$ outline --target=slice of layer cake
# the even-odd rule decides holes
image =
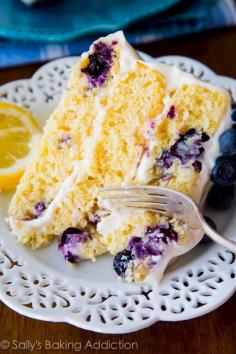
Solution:
[[[19,241],[34,248],[45,246],[55,237],[59,237],[59,248],[68,262],[75,263],[83,259],[92,259],[108,251],[115,255],[114,268],[119,275],[129,281],[142,282],[151,282],[159,280],[170,260],[192,248],[201,238],[201,232],[192,232],[187,226],[175,219],[170,220],[149,212],[121,209],[114,205],[105,203],[97,197],[99,189],[105,186],[136,185],[158,185],[176,189],[189,195],[199,202],[208,184],[215,159],[219,155],[218,138],[221,133],[230,126],[230,96],[225,90],[209,85],[178,69],[164,64],[143,62],[126,41],[121,31],[95,41],[87,53],[83,54],[72,70],[67,87],[58,106],[45,125],[44,133],[36,160],[26,171],[10,204],[8,221],[12,231]]]

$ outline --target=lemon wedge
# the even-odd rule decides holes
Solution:
[[[5,190],[5,191],[14,189],[18,183],[25,169],[27,164],[35,153],[41,133],[40,132],[40,128],[37,122],[30,112],[23,108],[13,104],[4,102],[0,102],[0,190]]]

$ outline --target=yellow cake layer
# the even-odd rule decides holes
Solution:
[[[46,204],[50,204],[65,179],[72,171],[72,163],[82,159],[85,153],[84,148],[84,144],[85,140],[94,134],[93,127],[93,122],[99,112],[95,102],[96,90],[88,92],[87,87],[87,81],[80,69],[86,61],[86,56],[83,56],[74,67],[72,70],[70,80],[58,106],[50,117],[46,123],[37,158],[34,163],[29,166],[14,196],[9,209],[9,214],[19,218],[32,213],[32,205],[41,200],[45,200]],[[110,76],[116,75],[119,69],[119,48],[117,47],[115,55],[114,65],[112,66]],[[108,79],[105,87],[103,88],[104,94],[108,91],[112,81]],[[60,142],[65,137],[69,137],[70,140],[67,145]],[[63,144],[63,148],[59,147]]]
[[[98,88],[88,92],[88,84],[85,75],[79,70],[85,66],[89,52],[84,54],[72,70],[68,84],[66,89],[58,106],[46,123],[38,154],[34,164],[31,164],[24,175],[11,202],[9,209],[9,215],[13,217],[14,221],[19,224],[26,217],[32,215],[33,205],[42,200],[49,205],[60,189],[64,180],[73,172],[73,164],[75,161],[82,160],[87,150],[86,142],[95,134],[94,128],[98,128],[93,123],[99,112],[100,106],[98,107],[96,99]],[[23,243],[30,245],[37,248],[47,244],[51,239],[51,235],[56,235],[64,225],[62,220],[62,226],[55,224],[55,220],[51,220],[50,225],[43,231],[32,228],[28,231],[21,232],[19,237]],[[115,56],[109,77],[103,90],[104,97],[109,92],[113,76],[117,75],[119,68],[120,47],[116,46],[114,56]],[[62,137],[70,137],[68,144],[61,144]],[[107,40],[110,43],[109,37]]]

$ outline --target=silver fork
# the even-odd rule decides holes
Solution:
[[[135,209],[142,209],[170,217],[176,216],[180,220],[188,224],[192,228],[201,228],[212,240],[236,253],[236,243],[226,239],[216,232],[204,219],[199,208],[192,199],[181,193],[170,189],[152,186],[124,186],[122,187],[107,187],[100,189],[100,200],[107,200],[120,206]]]

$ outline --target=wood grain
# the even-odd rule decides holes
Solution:
[[[158,323],[144,330],[135,333],[123,335],[109,335],[97,334],[76,328],[68,324],[43,322],[27,318],[16,313],[0,302],[0,343],[2,339],[11,341],[11,349],[0,352],[15,353],[20,353],[24,351],[22,347],[27,346],[30,352],[29,341],[36,346],[32,353],[71,353],[75,352],[92,353],[120,353],[127,352],[124,346],[124,342],[134,343],[131,352],[149,354],[155,353],[166,354],[186,354],[190,353],[199,354],[236,354],[236,297],[234,296],[225,304],[211,313],[200,318],[182,322],[172,323]],[[188,56],[199,60],[209,66],[219,74],[236,78],[236,29],[225,29],[177,39],[149,44],[137,48],[154,56],[167,55],[171,54]],[[29,78],[40,65],[31,65],[29,66],[0,71],[0,83],[2,84],[12,80]],[[118,346],[123,343],[123,349],[97,350],[89,348],[89,344],[98,345],[99,339],[102,343],[108,340]],[[64,349],[45,349],[45,340],[49,340],[56,348],[60,343],[64,344]],[[37,349],[39,345],[41,343],[42,349]],[[13,349],[16,345],[19,349]]]

